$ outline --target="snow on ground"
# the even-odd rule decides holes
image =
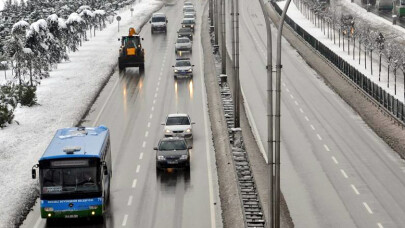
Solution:
[[[397,93],[398,94],[394,95],[394,76],[392,70],[390,73],[389,88],[387,88],[388,80],[388,76],[386,64],[384,58],[383,58],[382,62],[383,66],[381,72],[381,81],[379,81],[378,72],[378,54],[377,50],[373,50],[373,73],[371,76],[370,63],[370,58],[367,54],[367,69],[365,69],[364,64],[364,51],[361,51],[361,63],[359,66],[358,59],[358,43],[356,42],[355,60],[353,60],[352,49],[353,51],[353,47],[351,44],[350,51],[350,56],[347,52],[347,38],[345,41],[345,52],[338,44],[338,33],[336,33],[336,45],[333,40],[327,38],[327,34],[325,35],[321,29],[317,27],[303,15],[301,13],[292,1],[286,14],[293,20],[293,21],[335,53],[337,54],[347,62],[357,69],[360,72],[377,84],[384,90],[392,95],[397,99],[404,102],[404,80],[402,72],[398,69],[397,72]],[[286,1],[278,2],[277,3],[283,10]],[[381,18],[371,13],[369,13],[368,17],[372,17]],[[342,46],[342,39],[341,44]]]
[[[104,82],[108,77],[112,68],[116,66],[120,43],[116,39],[121,35],[127,35],[128,27],[134,27],[138,30],[149,18],[152,13],[162,7],[163,2],[158,0],[143,0],[135,4],[132,18],[129,8],[123,9],[117,13],[121,16],[120,27],[120,34],[117,33],[117,22],[107,26],[103,31],[98,31],[90,41],[84,43],[77,53],[70,53],[70,62],[61,63],[56,70],[50,72],[50,77],[41,81],[41,85],[37,89],[37,96],[39,105],[32,107],[20,107],[16,109],[15,118],[19,123],[10,125],[0,131],[0,165],[1,169],[0,182],[0,227],[14,227],[13,220],[19,213],[26,203],[33,200],[32,196],[35,191],[37,182],[31,179],[31,168],[38,160],[46,148],[57,128],[73,126],[77,123]]]

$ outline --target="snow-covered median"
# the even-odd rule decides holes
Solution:
[[[134,10],[132,18],[130,9],[124,9],[117,13],[121,16],[120,27],[120,34],[117,33],[117,22],[112,24],[102,31],[97,32],[95,37],[84,43],[77,53],[70,53],[70,62],[58,64],[58,69],[51,72],[49,78],[43,79],[37,89],[38,105],[31,107],[18,107],[15,112],[15,119],[20,125],[14,124],[10,125],[0,131],[0,165],[1,169],[0,182],[0,227],[14,227],[14,222],[28,202],[32,202],[37,182],[32,180],[30,170],[40,157],[58,128],[73,126],[77,123],[103,84],[108,78],[112,69],[117,63],[119,44],[117,37],[127,34],[129,27],[135,27],[138,32],[141,27],[149,18],[152,13],[163,6],[163,2],[156,0],[143,0],[133,6]]]

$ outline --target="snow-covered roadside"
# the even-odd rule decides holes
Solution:
[[[15,217],[19,215],[27,202],[32,201],[35,190],[36,182],[31,179],[30,170],[32,166],[36,164],[55,132],[58,128],[71,126],[77,123],[106,79],[117,62],[119,45],[117,38],[122,34],[127,34],[129,27],[135,27],[137,32],[149,18],[152,13],[162,7],[164,2],[157,0],[143,0],[134,5],[133,17],[128,9],[124,9],[117,13],[121,16],[120,27],[120,34],[117,33],[117,22],[113,23],[103,30],[96,33],[96,37],[91,38],[91,40],[83,43],[78,52],[70,54],[70,62],[59,64],[57,69],[51,72],[49,78],[43,79],[37,89],[37,96],[39,105],[32,107],[18,107],[15,112],[15,119],[20,125],[14,124],[10,125],[0,131],[0,164],[2,174],[0,178],[0,227],[13,227]]]
[[[390,74],[390,85],[388,89],[387,86],[388,79],[386,67],[382,68],[381,75],[381,81],[379,81],[378,76],[378,62],[373,58],[373,75],[371,75],[369,67],[366,70],[364,67],[364,59],[361,59],[361,65],[358,64],[358,57],[354,61],[352,54],[350,55],[347,54],[347,50],[345,47],[345,52],[338,44],[337,40],[335,45],[333,41],[329,39],[324,34],[321,29],[317,27],[303,15],[301,13],[292,1],[286,14],[293,20],[293,21],[314,37],[319,41],[354,67],[360,72],[367,77],[372,81],[377,84],[383,89],[390,94],[400,101],[404,103],[404,81],[401,70],[398,70],[397,75],[397,93],[395,96],[394,89],[394,80],[392,71]],[[276,2],[283,10],[286,1]],[[381,18],[373,14],[368,16],[372,17]],[[370,57],[367,55],[367,63],[369,66],[369,61]],[[373,54],[374,56],[378,56],[377,50]],[[364,57],[364,52],[360,54]],[[357,48],[355,54],[357,57]],[[346,48],[348,44],[345,42]],[[353,46],[351,46],[351,54]],[[376,18],[375,21],[379,21]],[[402,33],[405,34],[405,31]]]

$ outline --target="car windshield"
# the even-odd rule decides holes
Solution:
[[[180,30],[179,28],[179,33],[191,33],[191,29],[189,28],[181,28]]]
[[[155,16],[157,17],[152,17],[152,22],[165,22],[166,21],[165,17],[161,16]]]
[[[193,24],[194,22],[194,20],[190,19],[184,19],[183,22],[183,24]]]
[[[173,118],[168,118],[168,122],[169,123],[169,121],[173,121],[174,124],[168,124],[166,125],[189,125],[189,122],[187,118],[183,117],[176,117],[176,119],[180,118],[184,118],[181,120],[169,120]],[[188,61],[177,61],[176,63],[176,67],[186,67],[191,66],[191,63]],[[178,123],[177,122],[182,124],[176,124],[174,123]]]
[[[122,42],[125,47],[138,47],[136,46],[140,45],[140,38],[137,36],[126,36],[128,37],[124,37]]]
[[[162,151],[182,150],[186,150],[187,148],[186,144],[185,143],[183,140],[171,140],[169,141],[163,141],[160,143],[159,150]]]
[[[72,192],[90,192],[99,191],[99,186],[100,184],[97,179],[97,167],[75,167],[73,168],[56,168],[42,169],[41,173],[42,175],[41,181],[42,193],[47,194],[54,194]]]
[[[187,39],[179,39],[178,38],[177,43],[189,43],[189,40]]]
[[[188,117],[168,117],[166,123],[166,125],[190,125],[190,122]],[[190,62],[186,61],[178,61],[177,63],[185,64],[180,66],[190,66]]]

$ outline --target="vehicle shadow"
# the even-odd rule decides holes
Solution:
[[[157,171],[156,173],[157,179],[163,185],[170,188],[171,187],[176,187],[176,186],[180,180],[184,180],[185,186],[188,186],[190,183],[190,170],[188,169],[178,169],[168,168],[166,169]]]
[[[111,226],[108,226],[108,222],[104,219],[100,217],[101,218],[89,218],[69,219],[57,219],[47,220],[46,225],[47,228],[65,228],[76,227],[81,228],[79,227],[94,228],[106,228]]]

